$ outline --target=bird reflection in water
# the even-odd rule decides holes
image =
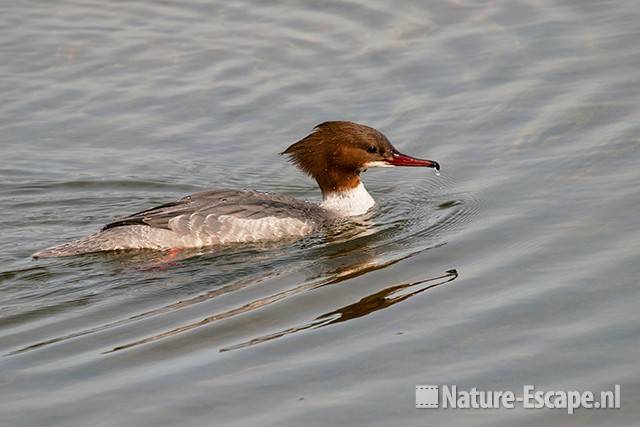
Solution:
[[[238,344],[220,349],[220,351],[228,351],[261,343],[309,329],[314,329],[365,316],[379,310],[384,309],[418,294],[453,281],[458,277],[457,271],[453,269],[440,276],[391,286],[363,298],[356,302],[320,316],[305,325],[291,328],[257,338]]]
[[[374,271],[383,269],[440,245],[426,246],[411,253],[402,255],[388,247],[371,248],[368,244],[368,237],[340,243],[335,250],[324,249],[321,259],[307,266],[312,278],[292,287],[210,315],[198,321],[182,325],[160,333],[114,347],[103,353],[111,353],[154,342],[205,326],[211,326],[219,321],[259,310],[281,301],[328,286],[339,284]],[[453,281],[459,276],[456,270],[449,270],[441,275],[411,282],[392,285],[362,298],[356,302],[321,315],[304,324],[258,337],[248,341],[222,348],[221,352],[250,346],[309,329],[314,329],[362,317],[400,302],[425,291]],[[82,336],[100,332],[162,314],[182,309],[257,285],[261,282],[253,277],[233,282],[200,295],[151,310],[116,321],[35,343],[7,354],[11,355],[44,347]],[[262,273],[262,278],[277,275],[276,270],[267,274]]]
[[[314,266],[319,270],[315,278],[293,287],[246,303],[240,306],[208,316],[196,322],[191,323],[151,336],[115,347],[104,353],[112,353],[157,341],[243,314],[258,310],[280,301],[320,288],[341,283],[349,279],[363,275],[373,271],[380,270],[412,257],[435,246],[426,247],[401,256],[388,254],[384,255],[388,260],[380,261],[380,257],[368,245],[365,237],[364,241],[358,239],[345,242],[333,254],[325,253],[325,258]],[[445,274],[413,282],[393,285],[366,297],[355,303],[320,316],[307,324],[257,338],[235,345],[222,348],[220,351],[227,351],[249,346],[308,329],[321,327],[360,317],[392,305],[432,288],[455,280],[458,275],[457,270],[448,270]],[[220,290],[210,295],[193,298],[189,301],[183,301],[170,309],[187,306],[217,297],[227,292]],[[237,290],[251,285],[246,283],[225,291]],[[141,317],[145,317],[150,313],[144,313]]]

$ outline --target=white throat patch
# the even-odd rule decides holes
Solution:
[[[393,167],[395,166],[391,164],[383,161],[373,161],[365,163],[365,167],[367,168],[376,167]]]
[[[329,193],[324,199],[320,206],[325,209],[344,217],[351,216],[355,216],[364,214],[375,205],[375,201],[366,190],[362,182],[358,186],[352,189],[340,192]]]

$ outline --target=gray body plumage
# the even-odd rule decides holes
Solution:
[[[47,249],[32,256],[39,257],[69,256],[86,253],[124,249],[144,249],[194,248],[232,243],[244,243],[299,238],[312,233],[334,218],[333,214],[314,203],[299,200],[287,195],[262,193],[252,191],[214,190],[194,194],[173,202],[140,212],[108,224],[100,231],[79,240]]]

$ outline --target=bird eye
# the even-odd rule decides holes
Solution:
[[[369,146],[367,149],[368,152],[371,153],[377,153],[377,147],[373,146]]]

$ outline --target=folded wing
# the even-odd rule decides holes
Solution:
[[[119,227],[142,225],[158,229],[170,230],[181,237],[192,237],[206,244],[226,243],[236,241],[240,242],[279,238],[289,235],[296,236],[307,234],[327,220],[327,213],[316,205],[302,201],[286,195],[262,193],[249,191],[214,190],[194,194],[173,202],[139,212],[106,225],[102,230],[106,231]]]

